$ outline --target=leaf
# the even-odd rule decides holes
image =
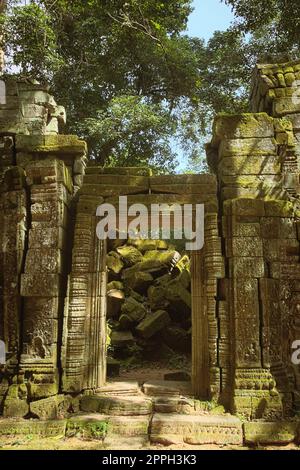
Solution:
[[[156,30],[160,31],[162,28],[161,24],[160,24],[153,20],[151,20],[151,24],[155,27]]]

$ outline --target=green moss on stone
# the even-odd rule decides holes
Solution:
[[[108,428],[108,420],[104,418],[99,420],[99,419],[91,417],[85,418],[76,417],[71,419],[67,421],[66,436],[69,437],[77,437],[85,439],[98,439],[103,440],[107,434]]]

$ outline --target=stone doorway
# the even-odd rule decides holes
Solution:
[[[106,382],[106,313],[107,309],[105,251],[104,244],[96,238],[96,207],[103,201],[117,204],[120,195],[126,195],[130,204],[143,203],[147,205],[156,203],[179,204],[205,204],[205,245],[201,251],[192,251],[191,256],[192,352],[192,379],[193,393],[196,397],[208,399],[220,392],[220,372],[217,367],[218,323],[216,315],[217,279],[224,276],[221,248],[218,226],[218,209],[215,177],[210,175],[184,175],[161,177],[149,176],[149,170],[139,169],[112,169],[113,174],[107,169],[91,167],[87,171],[77,207],[72,270],[69,280],[68,310],[65,314],[65,328],[67,341],[65,347],[66,357],[63,380],[65,391],[80,390],[99,390]],[[84,269],[81,263],[84,255],[85,263]]]
[[[149,370],[144,378],[136,375],[135,381],[142,385],[141,390],[149,390],[149,394],[164,393],[186,394],[185,397],[194,396],[203,400],[207,400],[212,398],[210,387],[209,352],[207,314],[206,294],[205,271],[205,246],[202,250],[189,252],[191,267],[191,334],[190,345],[191,349],[190,364],[190,369],[191,381],[186,383],[180,380],[175,380],[170,384],[163,380],[163,377],[153,379]],[[150,210],[150,204],[162,202],[171,206],[173,204],[180,204],[180,198],[173,194],[166,193],[154,195],[136,195],[128,196],[128,202],[131,204],[138,204],[143,202],[148,205]],[[196,199],[190,195],[185,195],[184,204],[195,204]],[[122,377],[119,379],[111,379],[107,378],[108,381],[122,381]],[[175,220],[171,220],[171,229],[174,222]],[[115,203],[116,199],[111,199]],[[107,303],[106,305],[106,314],[107,312]],[[206,234],[208,237],[208,230]]]

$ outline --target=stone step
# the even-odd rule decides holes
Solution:
[[[20,436],[18,435],[26,436],[30,435],[37,436],[44,438],[53,437],[57,438],[61,438],[65,436],[67,420],[48,420],[42,421],[35,419],[18,419],[12,418],[4,419],[0,418],[0,436]]]
[[[111,395],[107,396],[98,394],[94,395],[84,396],[80,402],[80,410],[86,412],[96,412],[110,415],[125,416],[131,416],[148,415],[152,413],[153,407],[152,400],[143,396],[125,396],[123,397]]]
[[[243,437],[242,424],[238,418],[229,415],[211,416],[207,415],[203,416],[195,415],[163,414],[154,414],[150,428],[150,439],[151,443],[161,444],[166,445],[187,443],[192,445],[213,444],[218,444],[239,445],[243,443]]]
[[[144,437],[123,437],[117,436],[113,437],[108,435],[104,442],[106,448],[109,448],[109,450],[118,450],[116,451],[125,450],[145,450],[150,444],[148,436]]]
[[[116,443],[121,439],[129,440],[134,439],[140,442],[146,443],[149,442],[148,434],[151,415],[141,416],[112,416],[96,413],[91,414],[82,414],[71,417],[67,422],[66,437],[76,437],[90,439],[96,439],[103,440],[107,443]]]
[[[152,396],[169,396],[178,397],[183,396],[188,397],[192,397],[192,386],[190,382],[182,381],[166,381],[152,380],[154,381],[149,381],[143,384],[143,391],[145,395]]]
[[[158,413],[168,413],[189,414],[196,414],[196,409],[194,400],[190,398],[181,397],[163,396],[159,396],[157,397],[153,397],[152,401],[154,406],[154,411]]]
[[[140,388],[138,382],[133,380],[123,381],[119,381],[118,379],[114,379],[116,380],[109,382],[109,381],[104,385],[95,391],[101,395],[112,394],[115,396],[120,395],[139,395],[140,393]]]
[[[258,421],[256,422],[246,422],[243,426],[245,439],[245,443],[253,445],[254,444],[277,445],[279,444],[284,445],[297,441],[297,436],[299,443],[300,434],[300,430],[299,421],[289,421],[267,422],[262,422]]]
[[[125,437],[143,437],[148,439],[148,435],[151,416],[149,415],[142,416],[109,416],[109,424],[108,435],[113,436],[119,435]]]

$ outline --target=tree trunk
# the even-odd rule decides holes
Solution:
[[[0,75],[3,71],[4,67],[4,52],[0,45]],[[7,4],[7,0],[0,0],[0,14],[3,14],[6,8]],[[2,35],[0,31],[0,41],[1,41],[3,36]]]

